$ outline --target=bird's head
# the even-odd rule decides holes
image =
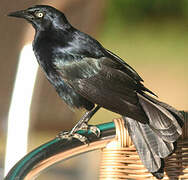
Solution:
[[[70,26],[64,14],[58,10],[50,6],[44,5],[37,5],[27,9],[14,12],[13,12],[7,15],[10,16],[14,16],[12,17],[22,18],[26,19],[29,23],[31,23],[36,30],[42,30],[47,29],[53,26],[56,27],[62,28],[66,28]]]

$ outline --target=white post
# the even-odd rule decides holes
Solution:
[[[5,168],[4,175],[6,175],[16,162],[22,158],[27,152],[27,144],[29,124],[30,112],[30,107],[32,99],[33,91],[37,73],[38,65],[35,58],[34,54],[32,50],[32,46],[33,45],[29,44],[25,46],[24,47],[21,52],[19,61],[17,71],[12,97],[9,110],[8,119],[8,125],[7,138],[6,149],[5,164]]]

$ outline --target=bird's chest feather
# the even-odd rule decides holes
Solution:
[[[33,49],[38,62],[40,66],[43,70],[46,76],[49,81],[55,88],[60,97],[71,107],[76,107],[78,108],[83,107],[87,107],[87,101],[83,99],[80,95],[76,93],[72,87],[67,83],[63,76],[66,76],[71,71],[67,69],[64,72],[60,73],[60,69],[65,66],[69,62],[74,60],[72,59],[76,59],[78,60],[79,58],[72,55],[71,50],[68,48],[63,48],[66,46],[61,43],[61,45],[57,40],[55,44],[53,39],[48,38],[42,37],[44,38],[39,37],[41,38],[35,38],[35,40],[33,43]],[[76,73],[73,69],[74,73],[72,74]]]
[[[43,69],[46,74],[49,81],[56,87],[63,81],[65,82],[70,81],[77,79],[89,78],[96,74],[100,71],[100,65],[98,60],[93,56],[97,56],[94,51],[90,51],[94,53],[89,55],[88,50],[84,44],[85,40],[78,38],[73,38],[67,41],[62,36],[58,38],[58,34],[49,36],[49,33],[42,32],[38,35],[36,33],[35,39],[33,43],[33,49],[37,58],[38,62]],[[69,38],[68,34],[66,38]]]

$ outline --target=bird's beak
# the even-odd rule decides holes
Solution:
[[[20,18],[28,19],[28,20],[33,18],[33,14],[32,16],[29,12],[28,14],[28,11],[24,10],[19,10],[21,11],[12,12],[8,14],[8,16]]]

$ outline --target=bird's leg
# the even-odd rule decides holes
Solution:
[[[87,123],[89,122],[89,121],[93,116],[100,108],[100,107],[98,104],[95,108],[90,111],[87,111],[81,118],[78,122],[73,128],[70,132],[62,132],[57,136],[63,139],[68,139],[72,137],[79,139],[82,142],[87,143],[87,138],[77,133],[76,132],[76,131],[81,130],[88,130],[88,126],[90,130],[90,131],[94,133],[97,137],[100,136],[100,130],[95,126],[91,126],[89,127]]]
[[[100,107],[98,104],[95,108],[90,111],[87,111],[81,118],[78,122],[73,128],[70,132],[70,134],[74,134],[76,131],[81,130],[86,130],[88,129],[88,125],[87,125],[89,121],[93,116],[100,108]]]

